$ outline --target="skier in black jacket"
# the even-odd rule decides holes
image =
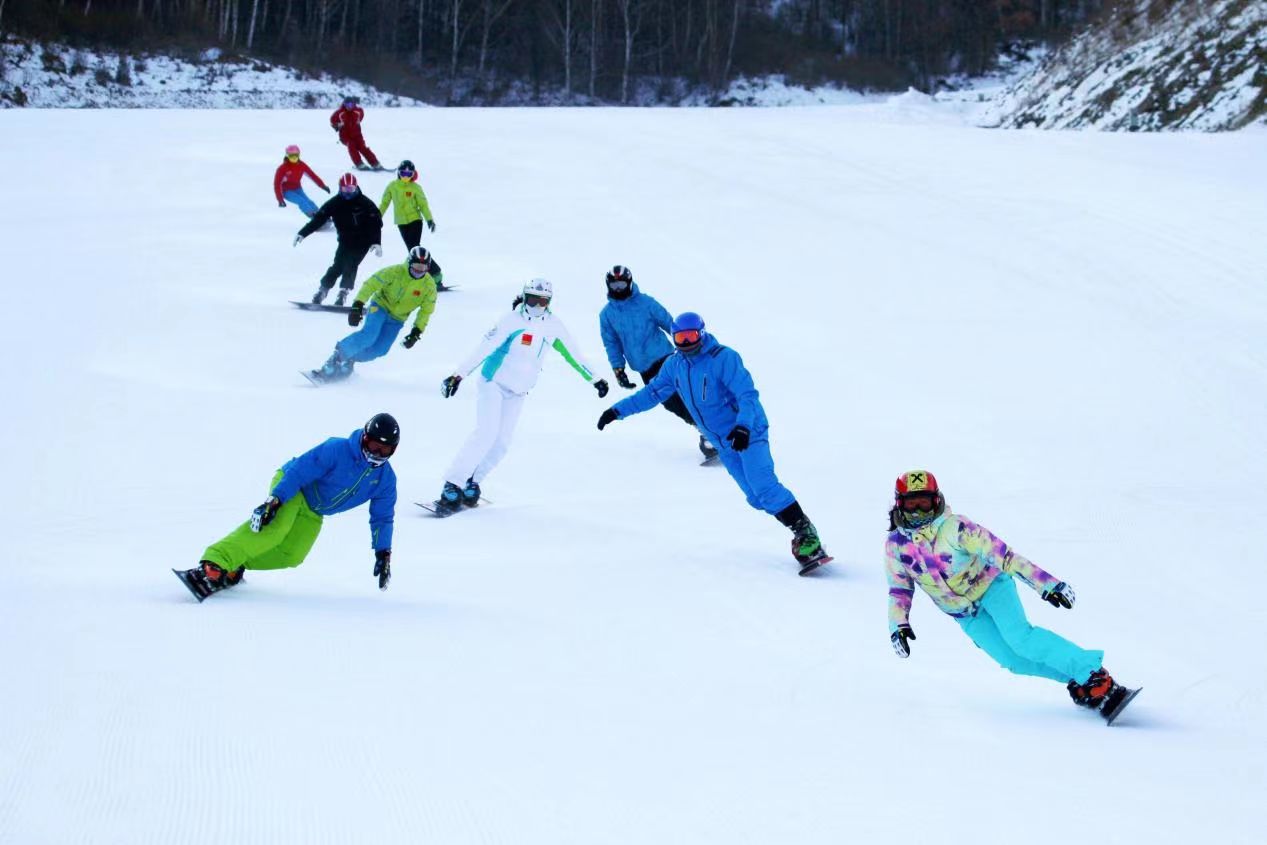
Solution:
[[[320,287],[312,298],[312,304],[321,304],[337,280],[341,282],[335,305],[342,306],[355,285],[357,269],[367,253],[372,249],[378,257],[382,255],[381,242],[382,217],[375,203],[361,193],[355,177],[350,173],[345,173],[339,183],[339,193],[325,203],[299,231],[294,240],[295,247],[306,237],[325,225],[328,220],[333,220],[338,235],[338,245],[332,264],[320,280]]]

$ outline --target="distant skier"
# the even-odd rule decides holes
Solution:
[[[889,595],[889,626],[892,645],[899,658],[910,656],[909,641],[916,639],[908,619],[916,583],[990,657],[1010,672],[1064,681],[1074,703],[1100,711],[1110,722],[1135,693],[1117,683],[1102,665],[1103,651],[1083,649],[1048,630],[1029,624],[1012,578],[1018,577],[1056,608],[1073,608],[1075,597],[1073,589],[1017,553],[985,528],[948,510],[935,476],[927,471],[911,471],[897,477],[894,504],[889,513],[890,526],[885,548]]]
[[[436,285],[429,272],[430,256],[425,247],[417,246],[412,249],[406,263],[382,268],[365,281],[355,295],[348,321],[350,326],[364,325],[338,342],[333,353],[320,369],[311,371],[310,377],[317,382],[340,380],[351,375],[355,363],[369,361],[386,355],[411,313],[418,311],[413,327],[402,343],[403,348],[412,348],[425,330],[436,304]]]
[[[274,191],[279,207],[286,207],[286,199],[296,204],[307,217],[311,218],[317,212],[317,205],[306,195],[301,186],[302,177],[306,175],[329,195],[330,190],[315,172],[304,162],[300,158],[300,148],[293,144],[286,147],[284,160],[275,171],[274,182]]]
[[[320,281],[319,288],[312,298],[312,304],[321,304],[336,282],[341,282],[335,305],[344,306],[347,296],[354,286],[359,265],[369,251],[373,250],[376,256],[382,256],[381,241],[382,217],[376,205],[361,193],[354,175],[346,172],[339,181],[339,194],[327,201],[298,232],[293,243],[296,247],[309,235],[321,228],[329,220],[333,220],[337,232],[338,242],[333,262]]]
[[[551,282],[536,277],[524,285],[521,296],[515,299],[512,312],[501,318],[476,347],[442,383],[441,393],[446,398],[453,396],[465,376],[482,363],[478,392],[476,429],[467,439],[446,472],[444,485],[435,509],[438,515],[446,516],[466,506],[477,506],[481,492],[480,484],[503,458],[509,446],[526,396],[538,380],[547,346],[554,349],[603,397],[608,393],[607,381],[594,378],[593,371],[576,348],[567,327],[550,309],[553,295]]]
[[[769,513],[793,532],[792,554],[800,565],[799,575],[806,575],[831,560],[823,548],[817,531],[794,496],[776,477],[768,436],[768,422],[754,384],[738,353],[720,344],[705,328],[704,320],[694,312],[681,313],[670,325],[676,350],[646,386],[602,413],[598,422],[599,431],[612,422],[640,413],[664,402],[676,391],[701,432],[719,449],[719,458],[754,508]]]
[[[606,275],[607,303],[600,312],[599,318],[602,341],[617,383],[625,389],[637,389],[625,371],[626,362],[639,373],[644,386],[651,381],[675,350],[669,337],[672,319],[667,310],[655,299],[639,290],[628,267],[616,264]],[[676,391],[661,406],[695,428],[695,422]],[[706,458],[715,458],[719,452],[698,429],[700,450]]]
[[[364,119],[364,111],[360,106],[358,97],[352,95],[345,97],[340,107],[335,110],[330,118],[330,125],[338,134],[340,142],[347,147],[351,159],[356,168],[362,170],[384,170],[376,156],[367,145],[364,139],[361,126]],[[362,155],[368,163],[363,163]]]
[[[324,517],[349,510],[368,501],[371,544],[375,557],[373,572],[382,591],[388,588],[396,494],[396,477],[388,462],[399,444],[399,425],[389,413],[379,413],[348,437],[333,437],[285,463],[273,477],[267,500],[255,508],[249,520],[206,549],[197,568],[175,572],[199,600],[240,583],[245,570],[265,570],[297,567],[304,561],[320,533]]]

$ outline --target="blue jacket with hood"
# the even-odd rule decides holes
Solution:
[[[677,392],[705,437],[720,449],[729,450],[730,446],[724,437],[738,424],[749,429],[751,441],[768,440],[768,422],[753,381],[737,352],[720,344],[711,334],[705,333],[698,351],[692,354],[677,352],[669,358],[648,385],[613,406],[621,418],[652,409]]]
[[[674,348],[669,338],[672,319],[667,310],[654,298],[641,292],[635,282],[630,297],[622,300],[610,298],[600,313],[600,332],[609,362],[613,370],[628,366],[640,373],[646,371],[657,361],[674,352]]]
[[[331,438],[281,466],[281,478],[273,485],[272,494],[284,504],[301,491],[309,507],[318,515],[327,516],[347,511],[369,501],[369,517],[373,549],[378,550],[391,548],[397,495],[395,474],[389,462],[375,468],[363,455],[360,443],[362,431],[358,429],[346,438]]]

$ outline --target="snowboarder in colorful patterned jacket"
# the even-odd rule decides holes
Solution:
[[[364,325],[338,342],[333,353],[320,369],[311,371],[310,378],[317,383],[347,378],[352,372],[355,363],[373,360],[386,355],[409,316],[417,311],[413,327],[402,343],[403,348],[412,349],[425,330],[436,305],[436,285],[429,272],[430,256],[424,246],[413,247],[406,262],[381,269],[364,282],[355,295],[348,322],[353,327]]]
[[[898,657],[910,657],[910,642],[916,639],[908,619],[916,583],[990,657],[1012,673],[1042,677],[1066,683],[1071,698],[1079,705],[1099,710],[1111,720],[1134,692],[1117,683],[1102,665],[1103,651],[1083,649],[1052,632],[1028,623],[1013,580],[1017,577],[1041,595],[1042,599],[1058,608],[1072,608],[1076,598],[1071,587],[1015,552],[987,529],[946,509],[945,499],[934,475],[926,471],[910,471],[897,478],[885,554],[889,593],[888,615],[891,643]]]
[[[626,364],[638,372],[644,385],[648,384],[675,350],[669,338],[672,321],[670,314],[658,301],[638,288],[628,267],[616,264],[606,275],[607,303],[599,314],[601,339],[618,385],[631,391],[637,387],[626,374]],[[675,393],[661,405],[695,429],[695,423],[680,397]],[[700,432],[699,449],[710,460],[718,455],[717,449]]]
[[[198,567],[176,573],[199,601],[241,582],[245,570],[266,570],[298,567],[305,559],[320,533],[324,517],[342,512],[368,502],[371,545],[375,556],[374,573],[380,589],[386,590],[391,576],[390,565],[396,497],[396,477],[388,462],[399,444],[399,425],[389,413],[379,413],[347,437],[333,437],[285,463],[274,475],[267,499],[253,511],[251,517],[226,536],[206,549]]]
[[[603,412],[598,421],[599,431],[612,422],[652,409],[677,392],[701,432],[719,448],[719,457],[753,508],[767,512],[793,532],[792,551],[803,576],[831,561],[823,547],[817,531],[794,496],[776,477],[768,439],[768,422],[753,381],[737,352],[720,344],[705,328],[704,320],[695,312],[686,312],[676,317],[671,325],[676,352],[663,365],[658,374],[642,389]]]
[[[367,145],[364,139],[361,126],[364,119],[364,111],[359,104],[359,98],[355,96],[347,96],[339,107],[333,113],[330,118],[330,125],[338,133],[339,141],[346,146],[353,163],[360,170],[383,169],[377,157]],[[368,163],[363,163],[362,156]]]
[[[304,162],[300,158],[300,148],[293,144],[286,147],[284,159],[275,172],[274,181],[274,191],[279,207],[286,207],[286,199],[296,204],[307,217],[311,218],[318,211],[316,204],[306,195],[301,186],[302,178],[306,175],[328,194],[330,190],[315,172]]]
[[[452,397],[468,374],[479,365],[476,428],[467,439],[445,472],[444,485],[436,505],[436,515],[447,516],[463,508],[477,506],[481,493],[480,485],[506,454],[526,397],[538,380],[547,349],[555,350],[596,390],[600,398],[605,397],[609,389],[605,380],[595,378],[594,371],[577,348],[566,325],[550,310],[553,294],[551,281],[535,277],[524,285],[521,295],[515,299],[512,311],[501,318],[441,385],[442,397]]]

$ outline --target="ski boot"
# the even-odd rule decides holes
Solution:
[[[355,165],[356,169],[360,171],[369,171],[373,169],[369,164],[365,163],[359,163]]]
[[[314,379],[323,383],[340,380],[351,375],[353,363],[343,359],[337,348],[319,369],[310,371]]]
[[[317,305],[322,305],[330,289],[321,285],[311,299],[312,304]]]
[[[719,453],[716,447],[712,445],[702,433],[699,438],[699,449],[703,456],[706,462],[717,458]]]
[[[200,603],[213,593],[235,586],[243,580],[244,566],[231,572],[210,561],[203,560],[198,567],[188,570],[173,570]]]
[[[797,501],[793,503],[775,515],[779,522],[794,532],[791,547],[792,554],[800,565],[799,575],[804,576],[833,560],[824,550],[815,527],[804,513]]]
[[[336,299],[334,305],[340,307],[344,306],[350,289],[344,288],[340,288],[336,296]]]
[[[440,497],[435,502],[436,515],[442,517],[451,515],[462,509],[463,490],[456,485],[446,481]]]
[[[1117,683],[1108,672],[1101,667],[1092,673],[1086,684],[1080,685],[1073,681],[1069,682],[1068,687],[1071,697],[1076,704],[1098,711],[1110,726],[1126,706],[1138,693],[1140,689],[1130,689]]]
[[[481,492],[479,483],[474,481],[473,477],[468,479],[462,491],[462,502],[465,507],[476,507],[479,503]]]

